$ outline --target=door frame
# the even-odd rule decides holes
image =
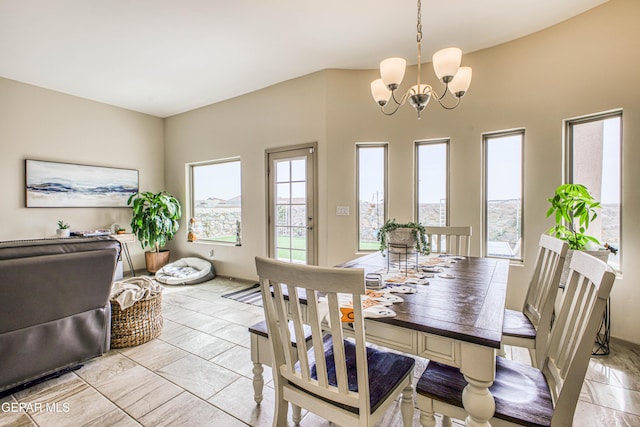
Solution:
[[[317,142],[306,143],[265,149],[265,171],[266,175],[265,184],[265,206],[266,252],[270,258],[273,256],[272,249],[275,248],[272,236],[272,218],[271,203],[273,195],[271,185],[271,172],[270,155],[296,151],[303,149],[307,149],[311,155],[309,159],[307,167],[312,166],[311,177],[313,181],[311,185],[311,194],[307,194],[307,199],[312,201],[312,207],[311,212],[312,218],[312,229],[309,237],[312,241],[308,246],[308,256],[307,260],[309,265],[318,265],[318,175]],[[309,203],[307,200],[307,207]]]

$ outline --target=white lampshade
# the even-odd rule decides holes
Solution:
[[[392,86],[396,88],[400,85],[403,79],[406,67],[406,60],[402,58],[396,57],[391,58],[384,59],[380,64],[380,70],[381,78],[384,83],[386,87]]]
[[[453,79],[449,84],[449,88],[452,94],[461,97],[469,88],[472,77],[472,69],[469,67],[460,67],[458,71]]]
[[[374,99],[377,103],[383,106],[387,103],[391,95],[391,91],[387,87],[381,79],[377,79],[371,82],[371,92]]]
[[[452,47],[443,49],[435,53],[432,58],[434,70],[438,78],[446,83],[452,79],[456,74],[460,65],[462,53],[459,48]]]

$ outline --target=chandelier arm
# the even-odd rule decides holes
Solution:
[[[443,97],[438,97],[436,93],[435,100],[439,103],[441,107],[447,110],[452,110],[456,108],[460,103],[460,97],[456,97],[456,101],[455,105],[451,106],[448,106],[446,105],[441,101],[444,96],[443,94]]]
[[[396,90],[393,90],[392,93],[392,97],[393,101],[397,104],[398,107],[404,103],[406,99],[407,95],[406,92],[403,96],[400,100],[400,101],[397,100],[395,96]],[[396,109],[397,111],[397,108]]]
[[[443,94],[440,96],[437,95],[434,90],[434,94],[436,94],[436,97],[439,103],[444,98],[449,91],[448,84],[445,84],[445,88]]]
[[[392,112],[387,112],[384,110],[384,106],[381,106],[381,109],[382,113],[389,116],[395,114],[398,110],[405,102],[407,98],[408,92],[404,94],[400,101],[397,101],[395,97],[395,91],[393,91],[392,94],[392,98],[396,105]],[[388,103],[385,105],[389,105]]]

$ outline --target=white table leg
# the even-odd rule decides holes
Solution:
[[[468,383],[464,390],[462,395],[463,405],[468,415],[465,421],[466,427],[490,427],[489,420],[492,418],[495,411],[495,401],[488,388],[493,384],[493,381],[477,381],[466,375],[464,376]]]
[[[264,388],[263,369],[264,371],[262,364],[254,361],[253,366],[253,381],[254,395],[254,399],[257,404],[260,404],[263,399],[263,386]]]
[[[463,390],[462,399],[464,408],[468,415],[464,422],[467,427],[490,427],[491,425],[489,421],[493,416],[495,412],[495,401],[489,390],[495,378],[495,367],[496,349],[468,343],[461,344],[462,362],[461,370],[468,384]]]

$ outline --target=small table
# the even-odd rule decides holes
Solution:
[[[113,234],[112,237],[119,241],[122,245],[123,252],[128,264],[133,277],[136,275],[132,262],[129,250],[128,249],[127,243],[131,243],[137,241],[135,234],[131,233],[125,233],[123,234]]]

